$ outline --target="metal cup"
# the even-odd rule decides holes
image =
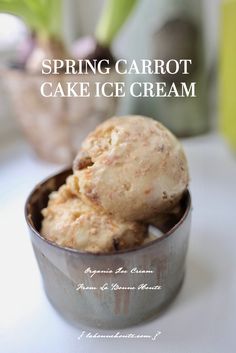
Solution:
[[[122,328],[136,324],[157,315],[174,297],[181,286],[184,277],[185,261],[190,230],[191,214],[191,203],[190,192],[186,192],[182,201],[183,213],[181,220],[165,234],[153,241],[133,249],[109,253],[102,253],[94,254],[60,246],[49,241],[40,235],[40,231],[42,218],[41,211],[47,204],[49,194],[63,184],[67,176],[71,174],[71,170],[67,170],[49,178],[36,186],[27,199],[25,210],[26,219],[30,232],[31,240],[41,273],[45,291],[50,302],[62,316],[75,324],[104,328]],[[93,276],[87,269],[101,271]]]

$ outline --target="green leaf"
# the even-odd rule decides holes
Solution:
[[[130,14],[132,10],[137,2],[137,0],[107,0],[99,22],[95,31],[95,36],[99,43],[105,46],[110,46],[119,31]]]
[[[62,17],[61,0],[20,0],[0,0],[0,12],[6,12],[21,18],[25,23],[31,30],[35,30],[39,36],[61,38],[61,19]]]

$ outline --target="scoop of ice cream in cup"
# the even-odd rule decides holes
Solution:
[[[181,144],[169,130],[155,120],[140,116],[127,116],[109,119],[88,135],[74,161],[73,168],[62,172],[49,178],[37,186],[31,193],[26,203],[26,217],[30,230],[31,239],[41,272],[46,293],[53,306],[67,319],[78,325],[87,325],[102,328],[120,328],[138,323],[159,313],[177,293],[183,280],[191,217],[191,198],[187,189],[189,180],[187,161]]]
[[[42,213],[44,217],[41,232],[47,239],[59,245],[96,253],[101,252],[109,252],[118,250],[127,249],[140,245],[148,234],[147,227],[144,223],[119,220],[103,212],[94,210],[89,204],[85,204],[78,195],[73,192],[74,180],[74,175],[67,178],[66,184],[61,186],[58,191],[51,193],[47,208],[43,209]]]
[[[85,140],[74,162],[74,173],[77,178],[79,193],[85,202],[89,202],[95,207],[128,220],[144,220],[152,217],[159,213],[174,207],[178,203],[187,187],[189,180],[187,162],[183,149],[180,143],[171,132],[158,122],[152,119],[140,116],[113,117],[97,127]]]

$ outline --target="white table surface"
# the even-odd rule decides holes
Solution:
[[[81,331],[64,322],[49,304],[44,294],[39,273],[30,242],[23,214],[23,208],[26,197],[32,187],[40,180],[62,167],[41,162],[31,153],[29,148],[21,139],[0,147],[0,243],[0,353],[103,353],[108,351],[117,352],[133,352],[190,353],[232,353],[236,352],[236,231],[236,157],[231,154],[222,139],[214,134],[196,138],[185,140],[184,144],[189,161],[191,176],[191,187],[194,210],[190,244],[187,261],[187,271],[184,284],[177,298],[163,315],[153,321],[121,331],[123,333],[133,332],[137,334],[154,334],[157,330],[162,332],[156,341],[136,339],[86,339],[78,340]],[[85,328],[86,332],[99,332]]]

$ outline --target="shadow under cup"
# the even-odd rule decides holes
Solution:
[[[41,211],[47,205],[49,193],[56,190],[64,183],[67,176],[71,174],[71,170],[66,170],[48,179],[36,186],[30,195],[26,203],[26,218],[29,228],[33,247],[41,273],[46,294],[52,304],[62,316],[75,324],[103,328],[122,328],[136,324],[157,314],[168,304],[178,291],[183,280],[191,219],[191,199],[188,190],[185,194],[182,201],[183,209],[182,217],[178,223],[160,238],[134,249],[121,251],[107,254],[101,253],[95,254],[82,252],[78,250],[61,247],[46,240],[40,235],[40,231],[42,218]],[[89,271],[95,270],[101,272],[93,274]]]

